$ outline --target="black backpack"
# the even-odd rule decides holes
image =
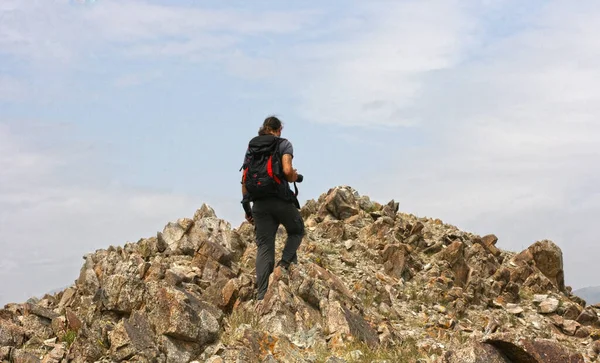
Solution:
[[[294,198],[284,174],[279,146],[281,141],[286,140],[272,135],[261,135],[250,140],[243,164],[239,171],[243,171],[242,182],[245,186],[251,201],[268,197],[279,197],[285,200],[293,200]]]

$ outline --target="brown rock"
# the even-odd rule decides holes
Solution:
[[[575,334],[575,338],[576,337],[584,339],[590,336],[591,332],[591,331],[588,327],[582,326],[581,326],[576,330]]]
[[[22,327],[18,326],[11,322],[4,321],[0,321],[0,346],[6,346],[19,347],[23,345],[25,341],[26,337],[26,331]]]
[[[441,258],[447,261],[450,265],[455,277],[455,283],[461,287],[466,286],[468,279],[470,269],[465,260],[464,253],[464,243],[456,241],[451,244],[445,250],[440,253],[442,254]]]
[[[577,304],[569,302],[565,302],[561,308],[559,309],[559,313],[566,319],[575,320],[579,317],[582,311],[582,308]]]
[[[110,350],[111,356],[118,361],[130,359],[136,354],[145,356],[149,358],[154,355],[155,345],[152,339],[153,332],[146,315],[140,312],[134,312],[129,319],[123,320],[109,333],[111,347]]]
[[[581,353],[571,351],[563,345],[553,340],[541,339],[519,339],[515,335],[508,333],[497,334],[485,339],[484,342],[493,345],[513,363],[552,363],[556,362],[573,363],[585,363]]]
[[[395,200],[391,200],[388,204],[384,206],[382,210],[382,214],[387,217],[391,218],[395,220],[399,207],[399,203],[394,201]]]
[[[0,361],[9,361],[11,354],[12,349],[13,351],[13,347],[7,346],[3,347],[0,347]]]
[[[17,363],[40,363],[41,361],[39,357],[32,353],[24,350],[19,349],[15,349],[12,353],[12,362]]]
[[[41,363],[60,363],[64,357],[66,352],[65,348],[63,344],[55,344],[53,349],[42,359]]]
[[[40,317],[36,315],[27,315],[22,318],[22,325],[25,330],[33,333],[37,337],[43,340],[51,338],[53,335],[53,331],[51,325],[51,321],[45,318]]]
[[[327,282],[329,286],[347,298],[351,300],[353,299],[353,294],[343,282],[341,279],[329,271],[325,269],[318,265],[311,263],[307,268],[307,272],[311,277],[320,279]]]
[[[565,334],[570,336],[574,336],[577,331],[580,327],[581,325],[575,321],[571,320],[564,320],[562,326],[562,330]]]
[[[510,271],[510,281],[514,283],[521,284],[523,284],[527,279],[530,276],[535,272],[532,266],[526,265],[520,265],[522,266],[518,266]]]
[[[155,327],[156,333],[166,335],[179,340],[194,342],[202,344],[213,342],[217,337],[220,327],[219,323],[213,314],[204,307],[203,303],[186,292],[170,287],[164,287],[160,286],[155,283],[150,283],[148,287],[149,295],[153,297],[148,303],[148,317],[151,324]]]
[[[104,291],[103,298],[104,298],[103,303],[106,309],[114,311],[128,313],[140,307],[144,303],[145,285],[138,277],[129,276],[118,274],[108,275],[102,285]]]
[[[418,222],[413,226],[411,228],[409,234],[409,236],[418,235],[422,234],[422,232],[424,228],[424,224],[420,222]]]
[[[342,241],[344,234],[344,222],[336,220],[330,221],[325,221],[317,226],[315,233],[321,238],[331,239],[337,241]]]
[[[384,263],[384,268],[386,273],[390,275],[398,278],[402,278],[404,272],[406,267],[407,259],[409,255],[409,252],[405,244],[394,244],[392,245],[387,245],[382,252],[382,256]]]
[[[491,246],[489,245],[495,246],[498,240],[498,239],[494,234],[490,234],[483,237],[482,236],[482,240],[486,246]]]
[[[566,292],[564,280],[563,259],[562,252],[558,246],[551,241],[547,240],[542,240],[533,244],[514,258],[514,261],[524,263],[532,262],[537,269],[552,282],[557,289],[562,292]]]
[[[592,349],[594,353],[600,355],[600,340],[595,340],[592,345]]]
[[[349,334],[372,347],[375,347],[379,342],[377,331],[368,324],[361,315],[353,312],[340,304],[340,303],[337,301],[330,303],[327,309],[328,325],[329,331],[334,334]]]
[[[60,315],[51,310],[35,304],[26,303],[25,305],[24,303],[25,312],[27,313],[34,314],[40,317],[50,320],[59,316],[61,316]]]
[[[487,252],[494,256],[498,256],[502,253],[501,252],[495,245],[498,239],[495,235],[487,235],[481,238],[477,238],[473,239],[473,243],[479,244],[482,245]]]
[[[593,308],[585,308],[577,318],[576,321],[583,325],[590,326],[594,325],[594,324],[598,323],[599,320],[598,316]]]
[[[347,265],[353,267],[355,267],[357,264],[356,260],[350,254],[346,252],[342,252],[341,256],[340,257],[342,262],[343,262]]]
[[[220,306],[222,308],[226,311],[231,311],[236,300],[239,294],[239,291],[241,287],[238,279],[232,279],[227,282],[225,286],[222,290],[222,300]]]
[[[344,220],[359,213],[359,207],[355,196],[351,188],[345,187],[335,187],[337,188],[330,189],[327,194],[324,202],[319,210],[318,214],[320,218],[324,219],[329,215],[330,215],[339,220]]]
[[[531,290],[531,292],[541,294],[557,290],[555,286],[546,276],[539,272],[535,272],[535,273],[528,277],[523,284],[523,285]]]
[[[214,242],[209,241],[205,241],[199,249],[198,251],[198,255],[206,257],[226,266],[231,266],[232,255],[230,251],[224,247]]]
[[[214,209],[205,203],[203,203],[199,209],[195,212],[193,219],[195,221],[206,218],[215,218],[217,217],[215,212]]]
[[[553,298],[548,298],[541,302],[539,306],[538,311],[543,314],[548,314],[556,312],[559,306],[559,302],[557,299]]]
[[[65,314],[66,319],[68,326],[68,328],[75,331],[79,331],[82,328],[83,324],[82,322],[77,316],[71,309],[67,308]]]
[[[170,222],[166,225],[161,233],[159,233],[158,238],[163,240],[167,247],[173,251],[177,249],[179,240],[181,240],[184,235],[193,225],[194,221],[190,219],[184,218],[185,219],[180,219],[175,222]]]
[[[442,363],[514,363],[509,360],[493,346],[489,344],[475,343],[456,351],[449,351],[445,353],[439,362]]]

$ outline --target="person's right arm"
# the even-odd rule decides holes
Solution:
[[[282,157],[283,171],[287,181],[290,182],[294,182],[297,180],[298,176],[297,170],[293,168],[292,163],[292,155],[288,154],[284,154]]]

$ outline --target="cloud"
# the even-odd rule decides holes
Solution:
[[[13,102],[22,100],[26,93],[27,87],[23,81],[19,79],[14,77],[4,76],[0,75],[0,102],[7,101]]]
[[[310,21],[312,13],[304,11],[265,11],[261,12],[229,8],[221,9],[206,9],[193,6],[181,6],[154,4],[141,1],[127,0],[118,2],[96,2],[92,4],[70,3],[66,1],[38,2],[22,2],[10,1],[0,8],[0,52],[40,63],[75,64],[83,58],[95,59],[110,56],[171,56],[197,58],[215,51],[227,49],[247,38],[267,34],[283,34],[297,31]]]
[[[152,82],[160,79],[165,75],[160,71],[152,71],[148,72],[141,72],[135,73],[125,74],[119,77],[114,81],[114,85],[118,87],[129,87],[136,86]]]
[[[107,178],[90,162],[93,158],[88,151],[73,143],[56,145],[52,147],[45,146],[37,134],[43,132],[48,135],[62,131],[45,125],[41,131],[35,123],[16,125],[6,122],[0,124],[0,169],[4,170],[0,183],[0,229],[2,233],[2,257],[0,261],[0,279],[3,283],[4,293],[0,305],[9,301],[23,301],[32,296],[38,296],[52,289],[71,284],[78,276],[82,256],[97,249],[136,241],[140,238],[153,236],[169,221],[187,216],[191,217],[203,202],[213,202],[214,198],[123,186]],[[89,179],[76,178],[76,174],[88,174]],[[211,204],[215,209],[219,212],[218,205]],[[74,154],[86,157],[68,157]]]
[[[597,140],[600,133],[600,87],[595,81],[600,75],[600,66],[591,61],[600,53],[600,45],[592,40],[600,29],[600,8],[592,1],[573,7],[560,3],[549,3],[523,21],[529,25],[505,36],[487,39],[484,46],[469,50],[468,56],[456,49],[457,54],[447,59],[463,59],[458,62],[447,61],[430,74],[415,69],[411,74],[419,82],[418,92],[412,93],[396,118],[384,118],[392,124],[404,124],[404,115],[415,123],[427,141],[427,148],[401,153],[387,172],[359,182],[367,190],[382,198],[393,196],[400,200],[404,210],[444,219],[448,222],[481,233],[497,233],[502,248],[519,249],[543,238],[555,239],[565,254],[566,279],[576,287],[597,284],[597,278],[587,272],[600,252],[592,226],[595,222],[592,211],[600,211],[600,202],[592,186],[600,182],[600,173],[593,165],[600,165],[600,151]],[[370,127],[380,122],[373,119],[371,111],[351,104],[369,98],[361,92],[372,86],[383,91],[375,105],[392,105],[399,96],[394,87],[406,87],[393,76],[379,84],[377,75],[384,71],[375,71],[374,82],[345,70],[342,76],[328,80],[328,90],[341,89],[343,101],[337,109],[318,86],[306,105],[315,118],[320,112],[331,116],[330,121],[337,118],[340,124]],[[355,68],[373,70],[375,64],[366,58]],[[390,38],[400,35],[389,25],[387,32]],[[352,86],[361,84],[363,79],[368,85],[355,92]],[[333,68],[344,69],[345,61],[340,59]],[[379,49],[370,49],[364,54],[379,54]]]
[[[406,126],[415,125],[416,115],[410,115],[406,111],[423,92],[424,78],[428,73],[452,67],[463,59],[463,51],[470,46],[476,24],[465,9],[455,1],[424,1],[420,2],[382,2],[361,6],[359,10],[364,14],[356,26],[344,30],[341,40],[336,39],[325,43],[310,45],[297,50],[304,62],[315,64],[302,74],[304,80],[298,79],[301,112],[306,119],[345,126],[402,125]]]

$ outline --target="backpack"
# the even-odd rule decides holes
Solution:
[[[285,200],[294,200],[290,197],[293,196],[288,183],[283,172],[282,160],[279,149],[280,141],[286,140],[272,135],[261,135],[250,140],[243,164],[239,171],[243,171],[242,182],[245,186],[251,201],[269,197],[279,197]]]

